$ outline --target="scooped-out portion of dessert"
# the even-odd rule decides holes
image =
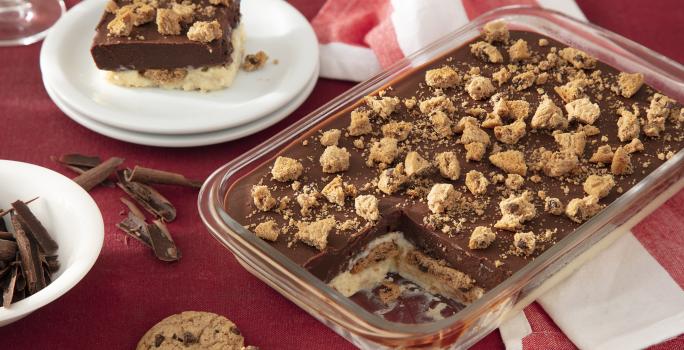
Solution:
[[[98,68],[105,71],[108,80],[115,84],[130,87],[159,87],[169,89],[212,91],[226,88],[231,85],[240,67],[244,44],[244,36],[240,12],[240,0],[109,0],[104,13],[96,29],[96,33],[91,50],[92,56]]]
[[[485,294],[585,223],[684,147],[684,111],[681,104],[646,85],[640,72],[621,72],[582,51],[533,32],[509,31],[504,21],[485,24],[481,37],[407,74],[313,127],[270,159],[234,182],[225,195],[225,212],[278,251],[366,309],[397,323],[425,322],[449,316]]]

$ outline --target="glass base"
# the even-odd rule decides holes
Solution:
[[[0,46],[11,46],[28,45],[43,39],[47,34],[48,30],[61,16],[66,10],[63,0],[0,0]]]

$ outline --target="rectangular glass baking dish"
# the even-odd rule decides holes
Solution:
[[[602,211],[477,301],[449,318],[426,324],[404,324],[389,322],[367,311],[336,291],[247,230],[223,210],[223,199],[230,185],[259,165],[272,159],[283,147],[340,110],[350,108],[366,95],[376,91],[448,52],[463,45],[479,35],[481,27],[488,21],[504,19],[511,29],[526,30],[543,34],[567,45],[581,49],[619,70],[644,73],[646,83],[676,100],[684,102],[684,66],[634,42],[599,27],[567,17],[561,13],[534,7],[515,7],[501,8],[482,15],[463,27],[404,59],[378,75],[356,86],[253,149],[223,166],[211,175],[201,189],[198,204],[201,217],[211,234],[234,254],[237,259],[247,270],[358,347],[366,349],[389,348],[464,348],[470,346],[500,325],[507,316],[529,304],[538,296],[594,254],[607,246],[644,216],[684,186],[684,152],[680,151]]]

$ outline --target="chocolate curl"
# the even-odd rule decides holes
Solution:
[[[24,202],[20,201],[15,201],[12,206],[22,225],[27,228],[27,233],[31,234],[32,238],[37,242],[41,250],[45,254],[53,254],[58,248],[58,244],[54,241],[40,221],[35,216]]]
[[[144,184],[136,182],[130,182],[126,180],[127,175],[126,171],[117,171],[118,186],[128,194],[146,210],[152,214],[163,219],[164,221],[169,222],[174,220],[176,216],[176,208],[170,203],[171,202],[153,188]]]
[[[86,171],[75,178],[73,180],[87,191],[106,180],[110,175],[116,171],[117,167],[123,163],[124,159],[116,157],[112,157],[93,168]]]
[[[201,181],[191,180],[180,174],[138,166],[136,166],[131,173],[127,175],[126,179],[130,182],[137,182],[157,184],[171,185],[184,186],[194,188],[199,188],[203,185]]]
[[[12,216],[11,220],[22,266],[22,270],[27,283],[29,293],[34,294],[46,286],[43,270],[38,251],[37,244],[31,242],[31,238],[26,233],[17,216]]]

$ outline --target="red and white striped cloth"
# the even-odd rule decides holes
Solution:
[[[651,346],[655,349],[684,349],[684,297],[684,191],[681,191],[642,222],[574,273],[500,328],[507,349],[637,349]],[[389,65],[451,31],[465,24],[471,19],[496,7],[515,4],[531,4],[553,9],[584,20],[584,15],[573,0],[328,0],[312,23],[320,41],[321,75],[325,77],[357,81],[365,80]]]
[[[364,81],[391,64],[465,24],[471,19],[492,9],[503,6],[517,4],[538,5],[560,11],[576,18],[585,19],[580,9],[573,0],[329,0],[311,22],[318,37],[320,45],[321,76],[329,78],[357,81]]]

